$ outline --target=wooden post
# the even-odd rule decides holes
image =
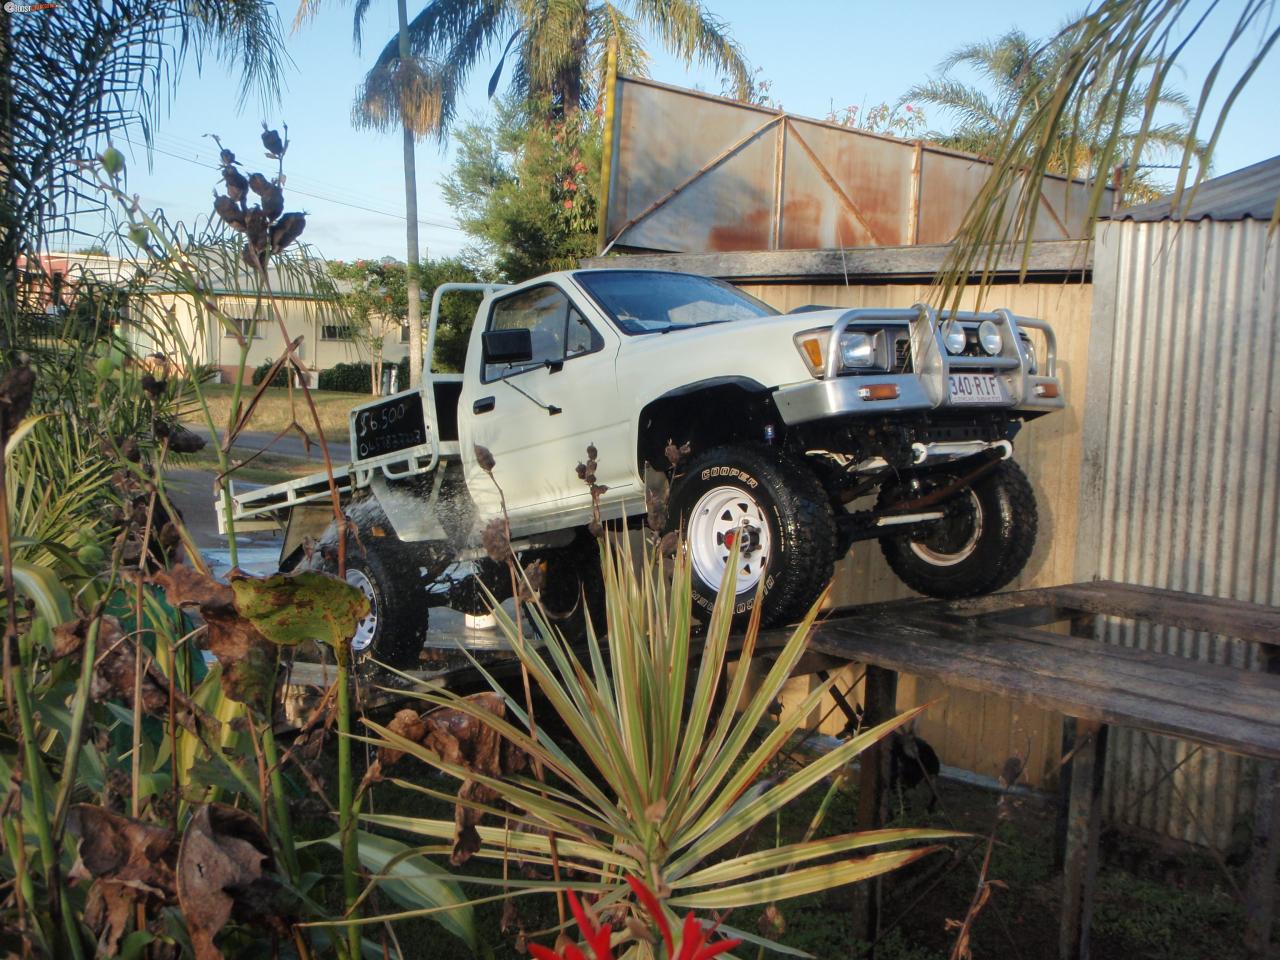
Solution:
[[[1245,896],[1245,910],[1246,916],[1245,941],[1246,955],[1253,960],[1263,960],[1272,955],[1271,938],[1274,919],[1274,897],[1277,869],[1280,864],[1280,765],[1274,761],[1259,762],[1250,856],[1248,861]],[[1266,645],[1264,652],[1266,673],[1280,673],[1280,648]]]
[[[1067,841],[1072,775],[1072,763],[1062,763],[1058,772],[1058,799],[1056,815],[1054,843],[1054,869],[1061,872],[1064,868]],[[1073,617],[1070,622],[1070,636],[1095,639],[1097,615],[1081,614]],[[1063,758],[1069,756],[1076,745],[1077,732],[1075,718],[1064,716],[1061,752]]]
[[[882,828],[888,818],[890,744],[884,739],[861,754],[857,827],[861,831]],[[868,663],[865,671],[863,729],[872,727],[891,718],[895,711],[897,672]],[[854,938],[866,943],[874,943],[880,928],[881,884],[879,878],[853,886]],[[873,948],[861,956],[873,958]]]
[[[605,103],[602,138],[601,175],[597,208],[598,224],[598,252],[603,254],[609,246],[608,228],[608,213],[611,197],[615,127],[617,78],[617,39],[610,39],[607,44],[606,53],[605,88]]]
[[[1059,952],[1060,960],[1089,960],[1089,936],[1098,863],[1098,846],[1106,752],[1107,726],[1101,722],[1075,718],[1072,722],[1075,733],[1074,754],[1072,758],[1064,859]]]

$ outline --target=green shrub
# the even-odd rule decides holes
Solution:
[[[274,361],[266,361],[255,369],[252,375],[252,384],[257,387],[267,376]],[[274,387],[288,387],[288,368],[282,365],[273,377],[269,386]]]
[[[318,389],[345,392],[367,393],[371,392],[371,368],[369,363],[360,362],[338,364],[328,370],[320,372],[317,383]],[[408,361],[405,357],[397,365],[397,390],[405,390],[408,385]],[[384,364],[384,372],[391,364]]]
[[[348,392],[369,393],[371,386],[371,368],[369,363],[361,362],[340,363],[329,369],[320,372],[317,383],[318,389],[325,390]]]

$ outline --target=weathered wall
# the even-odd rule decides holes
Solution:
[[[1016,458],[1028,473],[1036,492],[1041,514],[1037,547],[1024,573],[1009,589],[1071,582],[1074,574],[1081,462],[1081,441],[1089,350],[1092,289],[1088,283],[1003,284],[992,288],[983,306],[1007,306],[1017,314],[1045,319],[1053,325],[1057,338],[1059,370],[1069,407],[1028,424],[1015,441]],[[938,750],[943,763],[995,778],[1006,758],[1014,754],[1028,757],[1028,782],[1036,787],[1050,784],[1056,771],[1061,745],[1061,716],[998,697],[979,695],[904,675],[899,681],[898,708],[935,700],[916,730]],[[927,299],[928,286],[915,284],[845,285],[743,285],[744,290],[784,310],[811,303],[849,307],[903,307]],[[887,568],[875,540],[859,543],[837,571],[834,603],[838,605],[894,599],[912,595]],[[814,719],[826,716],[823,732],[838,733],[844,717],[828,702]],[[813,678],[799,678],[785,700],[800,696]],[[841,686],[857,677],[857,667],[849,667]]]
[[[1075,579],[1103,578],[1280,606],[1280,371],[1277,336],[1280,325],[1280,243],[1264,221],[1111,223],[1101,225],[1096,246],[1091,389],[1084,408],[1084,482],[1080,491],[1082,521]],[[1253,762],[1166,738],[1117,729],[1109,746],[1106,792],[1107,814],[1114,821],[1225,850],[1252,809]],[[1116,622],[1107,623],[1103,639],[1110,642],[1258,670],[1260,652],[1237,639]]]
[[[337,322],[338,317],[315,301],[299,298],[281,298],[276,305],[290,338],[304,337],[297,353],[309,371],[327,370],[337,364],[369,360],[369,350],[352,340],[327,340],[322,337],[324,324]],[[239,360],[239,345],[234,337],[207,315],[201,316],[188,296],[159,292],[152,295],[159,309],[172,311],[174,334],[182,336],[196,361],[219,368],[227,380],[234,378]],[[259,320],[249,348],[245,377],[247,381],[255,368],[280,356],[287,343],[274,318]],[[219,306],[230,317],[247,318],[254,315],[253,299],[223,296],[218,298]],[[390,330],[385,338],[382,352],[386,363],[394,364],[407,354],[409,344],[400,342],[398,330]]]

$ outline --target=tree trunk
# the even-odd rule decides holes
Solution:
[[[406,258],[407,306],[407,319],[409,335],[409,387],[420,384],[423,368],[423,337],[419,274],[419,250],[416,179],[415,138],[407,123],[403,127],[403,137],[407,254]],[[409,60],[408,24],[406,0],[398,0],[399,35],[398,42],[400,60]]]

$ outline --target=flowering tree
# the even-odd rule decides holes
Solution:
[[[829,122],[877,134],[886,134],[909,139],[920,137],[925,131],[927,124],[924,113],[919,107],[911,104],[890,105],[884,102],[870,106],[848,105],[842,108],[836,108],[833,100],[825,119]]]
[[[580,258],[596,253],[598,187],[602,124],[599,112],[579,111],[561,118],[549,118],[544,110],[530,110],[513,102],[499,103],[495,121],[468,125],[456,134],[459,148],[453,171],[442,185],[444,196],[466,231],[477,241],[474,254],[506,280],[517,281],[546,272],[574,266]]]

